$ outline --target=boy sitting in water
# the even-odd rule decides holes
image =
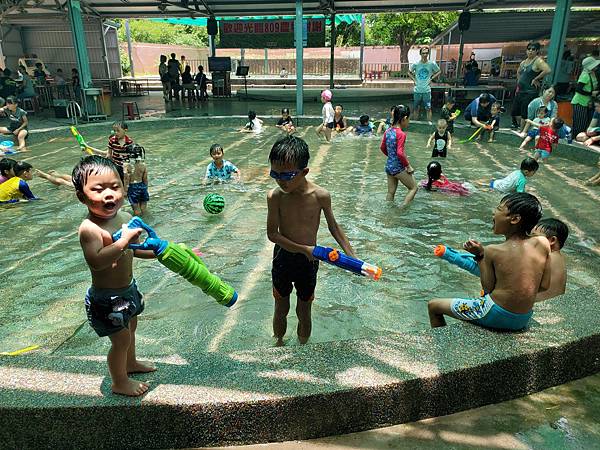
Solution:
[[[565,293],[566,289],[567,274],[565,258],[561,251],[568,237],[569,230],[565,223],[557,219],[550,218],[541,220],[533,229],[531,234],[534,236],[545,236],[549,241],[551,250],[549,267],[551,272],[551,277],[550,286],[547,291],[539,292],[535,301],[538,302],[552,298]]]
[[[296,131],[293,120],[290,115],[290,112],[288,108],[282,108],[281,113],[281,118],[277,121],[276,127],[290,134],[292,134]]]
[[[37,199],[31,191],[27,182],[33,178],[32,171],[32,165],[26,162],[20,161],[14,163],[12,170],[15,175],[6,181],[0,184],[0,203],[12,203],[17,202],[20,200],[35,200]]]
[[[143,295],[138,291],[133,274],[133,257],[154,258],[154,253],[150,251],[128,249],[129,244],[136,242],[141,233],[141,229],[128,229],[127,224],[131,216],[119,210],[124,200],[123,176],[121,170],[109,159],[95,155],[83,158],[73,170],[72,180],[79,201],[88,207],[88,214],[78,230],[81,247],[92,276],[92,284],[85,297],[85,306],[89,323],[99,336],[109,336],[112,345],[108,355],[108,367],[112,381],[112,389],[114,393],[130,396],[138,396],[144,394],[150,387],[145,383],[128,378],[128,373],[143,373],[157,370],[151,364],[136,360],[135,333],[137,326],[137,317],[144,309]],[[112,235],[119,229],[123,230],[121,238],[113,242]]]
[[[430,323],[432,327],[446,326],[444,315],[471,322],[486,328],[509,330],[520,330],[526,327],[533,313],[532,309],[538,294],[547,291],[551,285],[550,252],[550,245],[546,237],[528,235],[542,216],[542,208],[537,198],[529,193],[513,193],[504,197],[493,213],[493,233],[505,236],[506,241],[501,244],[484,246],[475,240],[469,240],[464,245],[465,250],[475,255],[481,274],[481,284],[485,294],[477,298],[451,298],[429,300],[428,307]]]
[[[311,303],[314,298],[319,262],[313,258],[312,253],[315,245],[322,211],[324,212],[330,232],[346,254],[355,257],[354,252],[345,234],[336,221],[332,211],[330,195],[328,191],[306,179],[308,172],[309,149],[305,141],[293,136],[287,136],[280,139],[273,145],[269,157],[271,168],[270,176],[275,179],[279,187],[269,192],[267,198],[268,209],[267,226],[268,239],[275,243],[272,270],[273,292],[275,303],[273,326],[277,346],[282,346],[287,326],[287,316],[290,306],[290,295],[295,284],[297,296],[296,313],[298,317],[298,338],[301,344],[307,343],[311,333]]]
[[[372,135],[373,131],[373,127],[370,122],[370,118],[367,114],[362,114],[359,119],[359,125],[354,128],[355,134],[361,136],[368,136]]]
[[[223,159],[224,153],[223,147],[220,144],[216,143],[209,148],[210,155],[213,160],[207,167],[205,176],[204,183],[229,181],[231,177],[233,173],[237,182],[241,179],[241,174],[238,168],[229,161]]]

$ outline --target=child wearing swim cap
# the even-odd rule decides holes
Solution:
[[[327,89],[321,92],[321,100],[323,104],[322,112],[323,122],[317,129],[316,133],[320,137],[324,135],[327,142],[331,142],[331,133],[335,126],[335,122],[334,118],[335,112],[331,102],[332,96],[332,92]]]

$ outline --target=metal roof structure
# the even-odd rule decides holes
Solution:
[[[529,11],[473,12],[469,30],[463,32],[463,40],[464,44],[528,41],[542,40],[550,37],[554,15],[553,9],[545,11]],[[600,37],[600,9],[583,11],[579,10],[570,11],[567,38],[588,37]],[[459,23],[455,22],[433,40],[433,43],[448,43],[448,34],[451,44],[458,44],[460,40],[460,34],[457,29]]]
[[[151,18],[229,16],[295,15],[295,0],[81,0],[83,12],[89,15],[104,18]],[[520,0],[345,0],[331,0],[334,12],[343,14],[393,12],[409,12],[493,9],[552,9],[556,5],[556,1],[542,0],[525,1]],[[2,0],[0,7],[0,19],[5,23],[30,23],[34,20],[48,20],[52,16],[64,16],[66,12],[65,0]],[[303,5],[303,14],[323,14],[322,4],[328,2],[321,0],[304,0]],[[573,6],[597,6],[599,0],[573,0]]]

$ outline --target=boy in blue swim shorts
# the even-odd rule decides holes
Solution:
[[[149,200],[148,185],[148,171],[145,162],[145,152],[144,148],[136,144],[131,144],[126,147],[128,159],[124,166],[124,182],[128,200],[133,209],[134,215],[141,216],[145,213],[147,204]]]
[[[130,250],[128,245],[137,241],[142,229],[130,229],[126,226],[132,215],[120,211],[124,198],[123,173],[111,160],[94,154],[83,159],[73,168],[72,181],[78,198],[88,209],[88,214],[78,229],[80,244],[91,273],[92,283],[85,296],[85,307],[89,323],[100,337],[108,336],[111,342],[111,347],[108,353],[108,367],[112,382],[111,388],[113,393],[129,396],[141,396],[149,389],[148,384],[129,378],[128,374],[151,372],[157,369],[151,364],[138,360],[136,356],[135,335],[137,324],[137,317],[144,309],[144,302],[133,277],[133,257],[144,258],[155,258],[154,253],[148,250]],[[113,242],[112,235],[119,229],[123,230],[121,238]]]
[[[506,241],[501,244],[484,246],[475,240],[469,240],[464,245],[465,250],[475,255],[481,274],[481,285],[485,294],[475,298],[450,298],[430,300],[428,304],[429,319],[432,327],[446,326],[445,315],[487,328],[505,330],[520,330],[526,328],[533,312],[533,305],[539,292],[547,291],[550,286],[550,245],[546,236],[530,235],[531,231],[542,216],[542,208],[537,198],[530,194],[521,192],[506,195],[494,211],[492,221],[494,234],[505,235]]]

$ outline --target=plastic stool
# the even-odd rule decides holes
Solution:
[[[38,102],[37,97],[29,97],[21,99],[21,100],[23,107],[24,110],[29,113],[35,113],[39,111],[39,106]]]
[[[122,102],[122,121],[126,118],[129,120],[141,119],[140,114],[137,102],[133,101],[129,102]]]

